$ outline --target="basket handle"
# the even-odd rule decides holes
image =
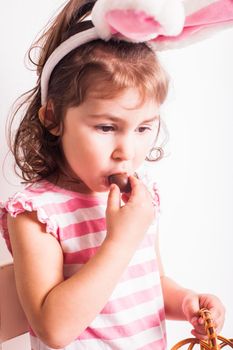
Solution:
[[[201,350],[220,350],[220,347],[217,340],[218,339],[214,326],[213,319],[211,318],[211,314],[209,310],[204,308],[199,310],[199,316],[203,318],[206,332],[208,339],[207,341],[196,339],[198,338],[188,338],[180,341],[176,344],[173,346],[171,350],[177,350],[186,345],[190,344],[188,349],[193,349],[195,345],[195,344],[199,344]]]
[[[206,333],[208,337],[208,342],[210,349],[215,350],[219,350],[220,348],[218,344],[217,338],[217,334],[214,327],[213,319],[212,319],[210,311],[207,309],[204,308],[199,310],[199,315],[203,318],[205,326]]]

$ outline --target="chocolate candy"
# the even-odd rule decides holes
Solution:
[[[110,184],[114,183],[115,184],[119,187],[121,192],[128,193],[131,191],[131,186],[128,177],[129,176],[125,173],[120,173],[118,174],[114,174],[110,175],[108,179]]]

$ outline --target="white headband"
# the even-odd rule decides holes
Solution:
[[[43,69],[41,77],[41,104],[44,105],[47,101],[48,86],[51,74],[54,69],[59,62],[70,52],[76,48],[81,45],[99,38],[95,27],[76,34],[72,36],[65,41],[53,51],[53,52],[49,57]]]
[[[70,52],[81,45],[97,39],[108,40],[114,38],[132,42],[149,42],[157,50],[166,50],[180,47],[188,45],[196,41],[201,40],[222,29],[232,27],[233,23],[233,0],[191,0],[110,0],[96,0],[95,4],[92,10],[91,16],[94,27],[74,35],[69,38],[56,48],[50,56],[44,66],[41,77],[41,104],[43,105],[47,102],[48,86],[51,74],[58,63]]]

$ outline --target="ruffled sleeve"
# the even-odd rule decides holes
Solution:
[[[152,202],[153,204],[156,208],[158,214],[160,211],[160,198],[157,184],[155,181],[154,169],[150,166],[146,166],[145,163],[137,172],[138,175],[142,182],[145,184],[149,191],[152,197]]]
[[[151,191],[153,203],[155,207],[159,210],[160,210],[160,198],[158,190],[157,183],[153,182],[151,187]]]
[[[52,234],[58,240],[58,228],[56,223],[47,214],[43,207],[38,206],[36,202],[35,198],[27,196],[28,195],[24,193],[18,192],[14,196],[10,198],[5,202],[0,202],[0,231],[7,245],[8,249],[12,252],[10,242],[8,229],[7,224],[7,214],[10,214],[13,218],[20,214],[26,211],[30,212],[35,211],[37,214],[38,221],[45,224],[46,232]]]

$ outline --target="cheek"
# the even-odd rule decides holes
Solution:
[[[140,144],[135,151],[135,163],[137,163],[137,166],[144,162],[149,153],[151,149],[150,142],[147,142],[142,145]]]
[[[77,148],[77,146],[72,138],[64,137],[63,137],[62,141],[62,145],[63,151],[66,157],[67,157],[73,154]]]
[[[143,144],[141,146],[141,152],[148,153],[154,145],[155,141],[155,138],[154,134],[147,134],[149,135],[145,135],[143,142]]]
[[[156,143],[157,145],[157,129],[156,131],[152,133],[148,139],[147,148],[147,152],[150,152],[153,147],[154,149],[155,145]]]
[[[73,169],[77,167],[77,164],[79,164],[82,158],[81,156],[82,152],[82,146],[78,143],[77,139],[71,138],[72,137],[68,137],[64,136],[62,140],[62,145],[63,151],[66,161],[71,167],[73,170],[77,170],[78,169]]]
[[[155,139],[153,134],[153,136],[149,135],[148,134],[146,138],[146,135],[144,141],[139,143],[136,154],[137,163],[142,163],[147,158],[151,151],[154,146],[154,143]]]

